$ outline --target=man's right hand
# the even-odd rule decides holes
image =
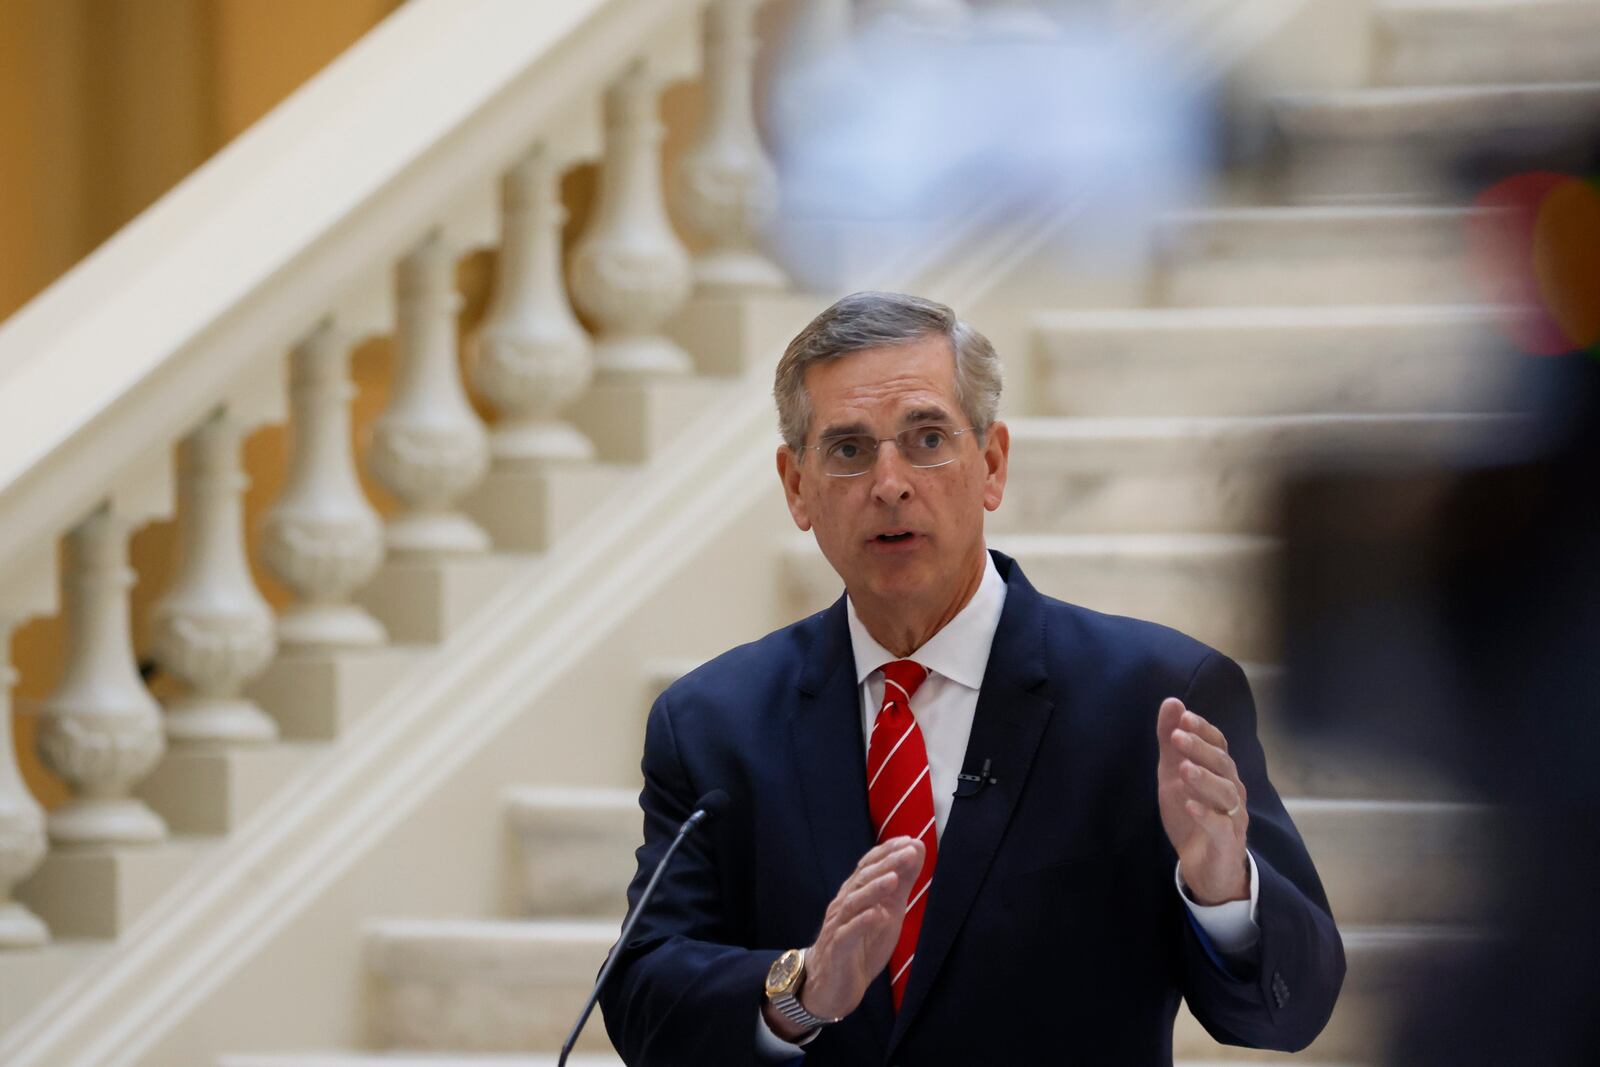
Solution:
[[[910,891],[924,862],[925,848],[921,841],[904,836],[888,840],[866,852],[829,905],[817,941],[806,953],[804,985],[799,1000],[808,1012],[822,1018],[839,1018],[854,1012],[872,981],[887,967],[902,926]],[[763,1012],[772,1029],[787,1040],[799,1036],[799,1030],[767,1005]]]

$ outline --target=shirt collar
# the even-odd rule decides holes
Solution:
[[[1006,594],[1006,585],[989,554],[985,551],[985,571],[978,590],[960,612],[909,657],[928,669],[973,690],[980,689]],[[847,618],[859,686],[874,671],[897,658],[874,639],[859,618],[853,603],[847,596]]]

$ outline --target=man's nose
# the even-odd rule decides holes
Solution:
[[[879,442],[873,465],[869,475],[873,480],[873,495],[883,503],[892,504],[908,500],[911,495],[910,466],[894,439]]]

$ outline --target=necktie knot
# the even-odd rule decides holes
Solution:
[[[912,660],[898,660],[884,664],[881,669],[886,679],[886,683],[898,688],[907,704],[928,675],[926,668]],[[886,700],[895,695],[892,688],[885,695]]]

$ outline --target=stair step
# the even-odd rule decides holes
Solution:
[[[566,920],[522,921],[441,920],[385,920],[369,922],[365,928],[365,965],[372,982],[372,1033],[379,1048],[481,1052],[542,1051],[560,1049],[620,928],[619,922]],[[607,1052],[612,1049],[598,1016],[585,1030],[577,1048],[587,1052]]]
[[[218,1067],[555,1067],[558,1057],[554,1054],[491,1054],[453,1053],[434,1055],[411,1053],[353,1053],[314,1052],[310,1053],[227,1054],[218,1060]],[[568,1067],[621,1067],[623,1061],[615,1055],[575,1054],[568,1061]],[[1180,1060],[1173,1067],[1238,1067],[1238,1061],[1202,1061]],[[1340,1067],[1332,1064],[1304,1063],[1298,1060],[1302,1067]]]
[[[1481,805],[1444,801],[1290,797],[1285,802],[1317,865],[1337,919],[1349,923],[1465,922],[1480,916],[1483,902],[1475,892],[1491,861],[1493,810]],[[634,872],[634,852],[643,837],[637,799],[630,790],[526,789],[508,791],[508,812],[518,851],[518,870],[523,872],[521,899],[528,915],[549,916],[571,907],[572,913],[622,919],[627,884]]]
[[[1478,943],[1479,935],[1466,929],[1447,927],[1345,927],[1340,928],[1347,957],[1347,975],[1333,1014],[1322,1034],[1304,1051],[1294,1054],[1244,1049],[1219,1044],[1210,1037],[1184,1007],[1179,1013],[1174,1032],[1174,1055],[1180,1057],[1218,1059],[1227,1057],[1242,1064],[1276,1063],[1299,1064],[1307,1056],[1326,1061],[1381,1062],[1393,1022],[1417,989],[1417,979],[1425,970]]]
[[[1050,414],[1096,416],[1225,416],[1327,413],[1487,412],[1507,406],[1507,379],[1518,364],[1491,327],[1498,312],[1481,307],[1447,306],[1426,307],[1186,308],[1040,314],[1035,320],[1034,351],[1044,410]]]
[[[1273,103],[1274,121],[1286,140],[1286,193],[1291,201],[1299,203],[1389,200],[1454,200],[1461,194],[1451,187],[1451,168],[1468,153],[1492,147],[1537,154],[1524,159],[1524,166],[1558,166],[1593,128],[1600,111],[1600,81],[1550,83],[1360,89],[1288,95]]]
[[[1092,609],[1156,621],[1182,631],[1236,658],[1275,662],[1279,634],[1270,617],[1278,599],[1278,543],[1267,537],[1225,534],[1142,534],[1138,535],[1014,534],[992,539],[991,546],[1018,559],[1032,584],[1043,593]],[[782,555],[783,579],[793,615],[798,618],[824,608],[843,592],[839,577],[809,538],[791,540]]]
[[[367,954],[379,1044],[395,1049],[477,1052],[538,1052],[559,1048],[617,931],[614,923],[407,920],[369,923]],[[1470,945],[1472,934],[1448,927],[1349,927],[1343,931],[1349,968],[1343,995],[1327,1032],[1311,1047],[1321,1059],[1364,1059],[1376,1053],[1383,1031],[1374,1025],[1400,997],[1417,965],[1454,946]],[[1256,1062],[1263,1054],[1216,1045],[1192,1020],[1180,1014],[1174,1052],[1189,1059]],[[602,1053],[609,1047],[597,1019],[586,1031],[579,1048]]]
[[[1331,799],[1437,801],[1457,796],[1458,788],[1424,765],[1375,752],[1330,750],[1325,744],[1311,745],[1294,735],[1281,720],[1282,667],[1245,661],[1239,663],[1248,680],[1257,710],[1257,732],[1267,754],[1271,781],[1283,797],[1315,797]],[[703,662],[702,658],[663,660],[654,666],[652,695],[659,692]],[[634,819],[635,799],[629,794],[629,818]]]
[[[218,1060],[218,1067],[556,1067],[557,1054],[491,1054],[453,1053],[434,1055],[411,1053],[354,1053],[313,1052],[309,1053],[227,1054]],[[568,1061],[568,1067],[621,1067],[623,1061],[613,1054],[574,1054]],[[1238,1067],[1239,1061],[1204,1061],[1178,1060],[1173,1067]],[[1310,1063],[1295,1060],[1303,1067],[1341,1067],[1341,1065]]]
[[[1154,239],[1155,297],[1158,303],[1181,306],[1225,306],[1411,304],[1464,304],[1479,299],[1479,289],[1468,272],[1466,241],[1468,222],[1482,211],[1455,207],[1337,206],[1249,207],[1170,214],[1157,225]]]
[[[508,1055],[463,1053],[447,1053],[436,1055],[409,1053],[366,1053],[309,1052],[305,1053],[229,1054],[218,1059],[218,1067],[555,1067],[559,1054]],[[622,1067],[623,1061],[614,1054],[575,1054],[567,1060],[567,1067]],[[597,1018],[589,1025],[599,1025]]]
[[[1433,414],[1409,415],[1334,414],[1209,417],[1021,418],[1008,420],[1012,438],[1006,500],[986,521],[989,532],[1090,533],[1271,532],[1276,526],[1276,492],[1282,475],[1298,464],[1323,458],[1411,461],[1445,458],[1516,432],[1522,424],[1509,416]]]
[[[535,916],[577,916],[621,919],[626,910],[625,889],[635,870],[634,850],[643,842],[643,819],[636,790],[533,787],[515,787],[505,792],[506,815],[513,835],[518,899],[524,915]]]
[[[1495,858],[1494,811],[1484,805],[1450,802],[1290,798],[1285,803],[1315,862],[1336,919],[1345,925],[1464,923],[1483,918],[1485,902],[1481,894]]]
[[[1546,82],[1590,79],[1600,76],[1600,5],[1584,0],[1384,0],[1375,9],[1378,31],[1374,79],[1388,85],[1431,85],[1476,83]]]

